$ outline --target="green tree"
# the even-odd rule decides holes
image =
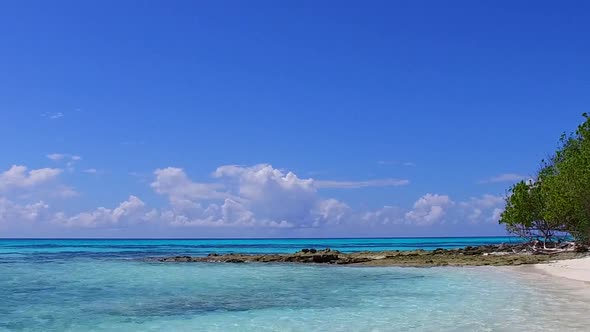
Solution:
[[[590,117],[584,113],[585,120],[574,133],[568,136],[564,134],[561,139],[561,146],[552,159],[553,166],[545,176],[544,184],[546,213],[546,217],[554,220],[558,220],[566,226],[567,230],[578,242],[586,244],[590,243]]]
[[[507,230],[522,237],[550,241],[561,234],[568,233],[580,244],[590,244],[590,118],[589,114],[583,114],[585,121],[570,135],[563,134],[560,141],[560,146],[553,156],[544,162],[534,181],[526,182],[522,181],[511,187],[506,198],[506,207],[499,222],[506,225]]]
[[[547,211],[545,201],[545,194],[542,180],[528,182],[522,181],[511,187],[506,199],[506,208],[502,214],[499,222],[505,225],[508,231],[521,237],[529,239],[529,241],[536,240],[541,240],[545,248],[548,241],[551,242],[557,237],[564,234],[565,226],[553,219],[547,218]]]

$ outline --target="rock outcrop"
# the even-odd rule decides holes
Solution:
[[[330,264],[388,266],[440,266],[514,265],[539,263],[559,259],[567,259],[587,255],[583,253],[579,253],[572,251],[544,252],[536,250],[531,250],[528,244],[503,244],[499,245],[487,245],[476,247],[469,246],[458,249],[446,249],[440,248],[430,251],[420,249],[412,251],[397,251],[343,253],[329,248],[318,250],[314,248],[304,249],[292,254],[273,254],[253,255],[232,253],[228,254],[220,254],[212,253],[205,257],[177,256],[150,259],[161,262],[198,262],[221,263],[289,263],[312,264]]]

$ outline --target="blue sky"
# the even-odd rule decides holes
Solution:
[[[503,235],[496,222],[504,194],[512,182],[535,173],[541,159],[555,149],[560,132],[573,130],[590,103],[590,5],[583,1],[501,1],[478,3],[471,1],[322,1],[107,1],[82,3],[75,1],[1,2],[0,7],[0,142],[0,236],[15,237],[266,237]]]

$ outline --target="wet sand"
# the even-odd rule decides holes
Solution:
[[[543,264],[535,264],[534,268],[553,276],[590,283],[590,255],[582,258],[553,261]]]

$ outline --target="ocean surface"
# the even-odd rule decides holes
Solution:
[[[268,264],[157,263],[143,258],[172,255],[205,255],[211,252],[223,253],[232,252],[261,253],[292,252],[305,248],[331,248],[347,252],[367,250],[407,250],[463,247],[469,245],[516,242],[511,238],[489,237],[484,238],[309,239],[195,240],[0,240],[0,331],[587,331],[590,324],[590,299],[580,294],[578,284],[509,268],[414,268]]]

